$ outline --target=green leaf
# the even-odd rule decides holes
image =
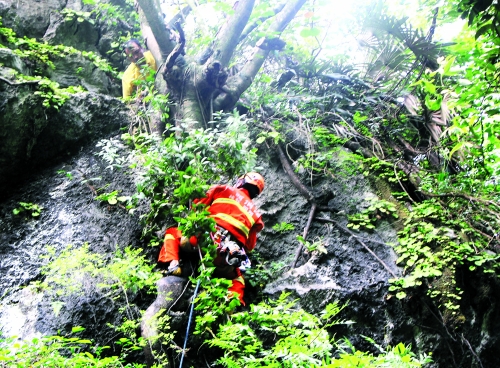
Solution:
[[[74,333],[72,334],[80,332],[85,330],[85,328],[81,326],[74,326],[76,327],[72,327],[72,331],[70,332]]]
[[[396,297],[399,299],[403,299],[407,296],[405,292],[402,291],[398,293],[397,292]]]
[[[303,29],[300,33],[300,36],[305,38],[308,37],[316,37],[320,34],[320,30],[317,28],[305,28],[307,29]]]
[[[424,86],[424,90],[429,93],[432,94],[436,94],[436,87],[433,83],[424,80],[423,82]]]
[[[53,310],[53,311],[56,317],[60,312],[60,311],[65,304],[65,303],[58,301],[51,303]]]

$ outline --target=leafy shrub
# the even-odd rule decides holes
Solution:
[[[19,202],[20,207],[13,209],[13,213],[14,215],[18,215],[25,212],[30,214],[29,215],[35,218],[39,217],[43,208],[42,206],[29,202]]]
[[[287,232],[292,231],[295,229],[295,226],[292,224],[284,222],[283,222],[275,224],[272,228],[273,230],[279,233],[283,233]]]
[[[83,367],[116,368],[140,368],[145,366],[141,364],[131,363],[125,363],[122,357],[115,356],[107,357],[101,357],[102,353],[110,347],[106,346],[91,346],[92,341],[85,339],[81,339],[77,337],[53,336],[34,338],[30,341],[17,342],[15,338],[0,339],[0,367],[4,368],[45,367],[70,367],[79,368]],[[77,333],[85,330],[80,327],[74,327],[71,333]]]

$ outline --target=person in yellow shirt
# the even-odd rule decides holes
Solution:
[[[150,51],[144,51],[137,39],[130,39],[125,45],[125,53],[128,59],[131,63],[124,72],[122,79],[122,88],[123,98],[129,98],[134,93],[138,86],[134,82],[140,79],[144,79],[145,75],[141,71],[141,67],[144,68],[144,63],[148,65],[152,69],[156,72],[156,62]]]

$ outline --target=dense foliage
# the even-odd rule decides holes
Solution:
[[[292,147],[296,168],[313,188],[317,178],[366,174],[379,189],[382,181],[386,190],[379,190],[380,197],[367,199],[368,204],[363,211],[347,209],[350,229],[371,232],[385,219],[398,228],[397,263],[404,268],[404,277],[391,279],[390,296],[407,301],[412,294],[426,293],[441,313],[442,323],[458,328],[463,319],[460,275],[500,276],[500,155],[498,73],[499,44],[497,4],[466,0],[449,2],[440,7],[430,0],[419,9],[420,19],[396,16],[385,4],[377,3],[349,20],[349,32],[356,35],[357,44],[335,52],[335,43],[329,39],[331,23],[323,17],[328,1],[313,2],[282,36],[289,44],[281,51],[274,50],[257,78],[242,98],[241,110],[248,114],[215,113],[209,129],[189,130],[187,125],[168,126],[162,138],[145,133],[147,124],[136,123],[122,138],[134,152],[126,157],[119,155],[117,140],[101,141],[102,157],[112,168],[135,167],[142,176],[134,196],[124,197],[114,190],[96,197],[113,205],[121,203],[132,213],[140,201],[150,201],[150,210],[142,216],[145,239],[157,247],[166,226],[178,225],[187,234],[201,236],[203,258],[195,282],[201,282],[202,291],[196,300],[198,313],[196,331],[208,345],[223,350],[216,363],[228,367],[277,366],[367,366],[421,366],[428,357],[416,358],[403,343],[393,348],[380,348],[380,356],[359,352],[346,341],[332,339],[339,305],[329,305],[321,318],[298,308],[283,295],[278,301],[265,301],[231,315],[240,302],[226,296],[227,280],[212,279],[214,248],[207,235],[214,227],[203,208],[190,205],[193,199],[203,196],[211,183],[228,182],[241,172],[256,168],[256,151],[253,144],[269,149]],[[54,312],[61,308],[60,291],[79,293],[85,285],[64,284],[70,278],[84,281],[88,275],[100,279],[100,286],[114,297],[124,299],[124,325],[116,327],[132,350],[146,343],[135,338],[134,330],[141,316],[127,301],[127,293],[151,290],[158,275],[137,250],[128,249],[108,263],[83,251],[73,264],[65,251],[45,268],[46,282],[34,285],[54,298]],[[63,337],[53,337],[17,345],[11,340],[2,341],[0,363],[33,364],[39,354],[39,365],[65,360],[59,352],[68,354],[67,366],[118,366],[126,357],[99,359],[100,350],[85,353],[87,341]],[[38,91],[45,106],[59,107],[70,91],[61,91],[52,81],[43,79],[43,68],[51,67],[51,57],[78,52],[67,46],[51,46],[35,40],[17,38],[10,29],[0,28],[1,41],[22,57],[30,59],[39,75]],[[67,20],[108,22],[131,21],[126,14],[106,4],[89,13],[65,12]],[[456,21],[459,16],[468,17],[468,25],[452,40],[436,41],[439,27]],[[150,80],[140,87],[150,91],[139,104],[151,103],[167,117],[168,97],[156,93]],[[192,46],[186,53],[193,56],[212,42],[199,29],[187,30]],[[262,1],[248,22],[264,23],[272,11],[270,2]],[[249,280],[261,285],[275,274],[258,267],[249,274]],[[247,46],[264,34],[250,32],[238,52],[241,57],[248,54]],[[231,14],[231,8],[225,3],[207,1],[215,13]],[[113,72],[103,60],[85,53],[98,66]],[[280,223],[274,230],[281,233],[294,229],[292,224]],[[168,346],[173,339],[166,320],[164,342]],[[250,138],[249,125],[257,129],[255,144]],[[203,25],[209,34],[218,28],[208,23]],[[20,83],[34,78],[15,76]],[[144,120],[149,111],[137,109]]]
[[[483,8],[472,2],[462,2],[462,9],[475,6],[470,12],[470,28],[464,28],[452,44],[432,40],[439,26],[457,20],[458,14],[451,3],[441,8],[430,2],[421,6],[419,15],[428,14],[432,17],[417,23],[429,27],[427,33],[411,24],[417,19],[401,18],[379,4],[355,26],[362,55],[350,58],[289,50],[286,60],[276,58],[256,84],[248,98],[253,104],[250,108],[256,119],[265,122],[260,141],[272,146],[281,144],[301,150],[298,139],[305,141],[296,164],[308,171],[314,185],[314,177],[339,175],[335,162],[340,146],[347,147],[364,157],[366,161],[353,157],[354,166],[341,168],[346,173],[356,167],[372,178],[378,177],[388,182],[389,192],[381,191],[379,200],[367,199],[369,207],[361,213],[349,213],[350,228],[368,230],[376,228],[381,219],[393,219],[400,228],[399,243],[395,248],[399,255],[398,264],[404,267],[406,277],[392,280],[391,289],[399,299],[405,298],[412,289],[424,288],[444,314],[445,323],[461,320],[460,311],[461,289],[456,278],[461,273],[481,271],[487,274],[500,275],[497,267],[500,224],[499,210],[500,142],[496,127],[498,114],[497,71],[497,35],[493,32],[495,19],[493,6]],[[272,73],[285,66],[294,76],[282,82],[285,72],[279,76]],[[311,17],[320,23],[322,17],[315,13]],[[272,111],[262,109],[262,105],[273,106]]]

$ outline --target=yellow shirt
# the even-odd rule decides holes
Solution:
[[[124,73],[122,79],[122,86],[123,98],[130,97],[133,93],[135,88],[137,87],[133,82],[139,79],[144,79],[144,77],[141,73],[139,66],[135,63],[131,63],[127,68]],[[144,58],[146,62],[149,67],[156,71],[156,62],[153,56],[149,50],[144,53]]]

